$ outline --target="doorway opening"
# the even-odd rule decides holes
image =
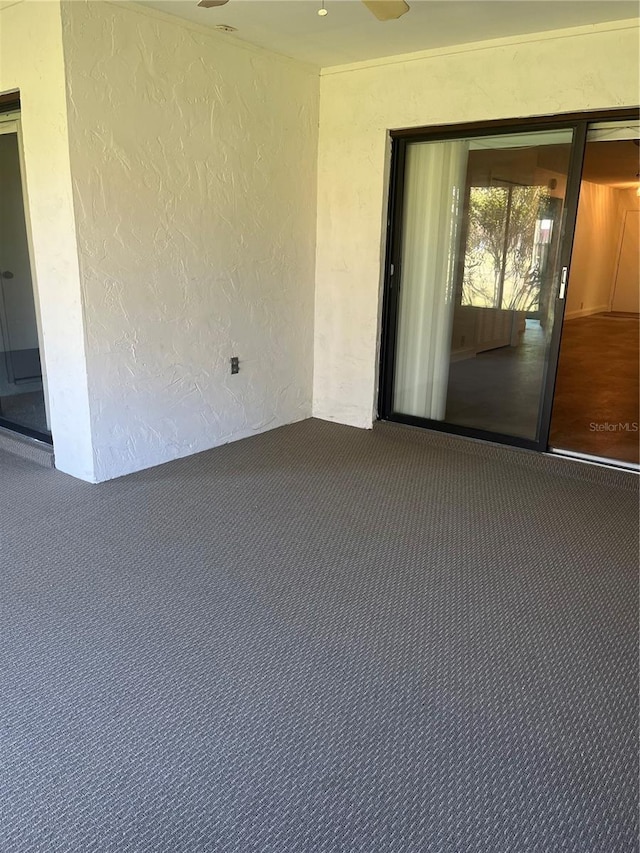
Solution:
[[[633,123],[591,125],[588,131],[559,360],[549,441],[552,448],[618,462],[638,465],[640,461],[639,420],[640,302],[640,127]]]
[[[46,396],[46,382],[41,355],[39,315],[35,296],[24,188],[21,138],[19,112],[15,110],[0,115],[0,427],[50,443],[52,442]]]

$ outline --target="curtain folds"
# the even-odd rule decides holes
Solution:
[[[456,140],[440,142],[422,142],[409,144],[406,151],[402,254],[394,400],[394,411],[401,413],[442,421],[445,415],[454,304],[454,290],[469,142]]]

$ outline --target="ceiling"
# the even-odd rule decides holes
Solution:
[[[207,26],[226,24],[238,29],[227,38],[239,39],[284,55],[322,67],[376,59],[386,56],[543,31],[638,18],[639,6],[637,0],[408,0],[411,10],[398,20],[379,23],[359,0],[324,0],[328,15],[321,17],[316,14],[322,0],[232,0],[222,7],[208,9],[197,7],[197,0],[139,0],[139,4]]]
[[[469,183],[475,187],[494,185],[498,181],[528,186],[537,184],[541,175],[555,173],[559,177],[567,173],[570,157],[570,144],[541,144],[529,147],[505,149],[494,148],[469,151]],[[582,180],[621,189],[638,187],[640,163],[640,148],[634,140],[587,141],[582,174]]]
[[[640,148],[633,140],[618,140],[616,141],[604,141],[588,143],[586,147],[582,178],[587,181],[622,188],[638,185],[638,174],[640,170]]]

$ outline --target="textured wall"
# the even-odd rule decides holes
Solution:
[[[36,297],[42,322],[43,342],[42,353],[47,372],[51,427],[55,445],[56,467],[86,480],[94,479],[81,297],[70,171],[60,9],[58,2],[20,3],[0,9],[0,92],[21,90],[23,143],[28,210],[34,252]]]
[[[318,105],[318,76],[314,70],[167,16],[103,2],[63,3],[64,50],[67,66],[70,146],[85,314],[96,479],[114,477],[311,415]],[[230,376],[229,357],[240,357],[241,372]]]
[[[617,26],[547,33],[543,36],[434,52],[425,58],[396,57],[389,61],[352,68],[325,70],[321,82],[320,134],[318,168],[318,206],[314,386],[314,416],[364,427],[371,426],[376,404],[382,258],[384,253],[388,151],[388,129],[602,108],[638,104],[638,22]]]
[[[640,198],[637,193],[637,187],[617,190],[617,213],[618,231],[616,243],[616,267],[613,279],[614,283],[611,294],[611,310],[637,311],[638,293],[639,261],[637,252],[638,236],[637,230],[635,241],[630,231],[637,228],[638,218],[633,216],[627,221],[627,214],[640,211]],[[629,228],[629,232],[625,233],[625,226]]]
[[[608,186],[582,181],[571,265],[571,272],[565,310],[565,320],[609,310],[618,250],[621,217],[618,207],[618,191]]]

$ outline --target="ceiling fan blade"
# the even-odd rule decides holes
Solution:
[[[386,21],[399,18],[411,9],[404,0],[361,0],[364,4],[374,15],[379,21]]]
[[[226,4],[229,0],[200,0],[197,5],[201,7],[207,8],[211,8],[221,6]]]

